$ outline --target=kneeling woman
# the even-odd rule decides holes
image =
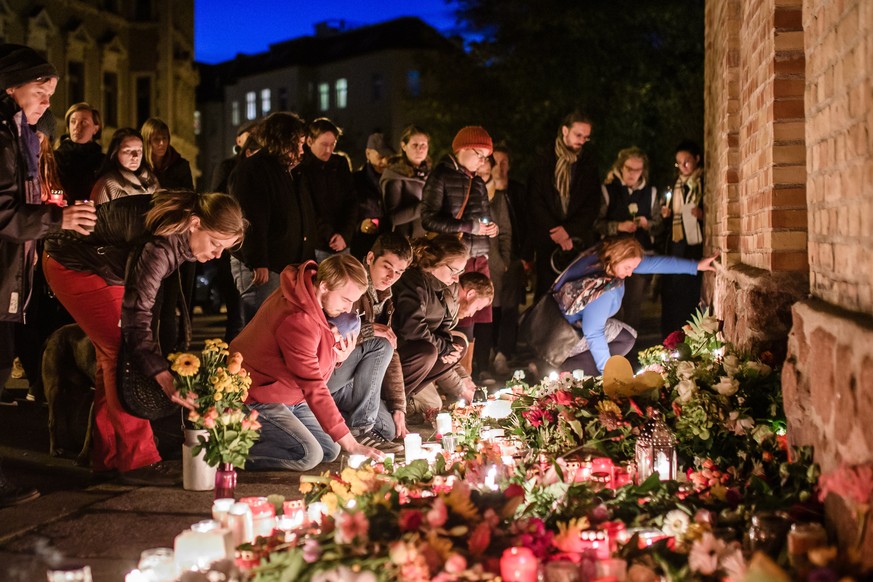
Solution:
[[[561,366],[563,370],[581,369],[588,375],[602,374],[606,362],[611,355],[625,355],[632,349],[636,336],[623,324],[612,318],[620,308],[624,295],[624,280],[634,274],[682,274],[693,275],[700,271],[714,270],[712,263],[718,254],[698,261],[665,256],[647,256],[636,238],[622,237],[605,240],[575,260],[558,278],[551,290],[567,322],[581,330],[584,337]]]
[[[116,387],[116,368],[122,336],[130,350],[130,359],[144,373],[155,378],[168,396],[180,404],[168,365],[154,339],[152,324],[152,310],[161,281],[186,261],[209,261],[240,242],[246,227],[239,204],[229,195],[216,193],[199,195],[190,191],[159,191],[153,196],[123,197],[98,206],[96,230],[88,237],[63,233],[46,241],[44,271],[52,291],[86,333],[94,345],[97,358],[94,405],[95,433],[91,465],[95,472],[119,471],[128,484],[171,484],[175,480],[161,464],[149,421],[128,414],[120,404]]]

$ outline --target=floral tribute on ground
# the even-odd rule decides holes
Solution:
[[[852,553],[828,547],[816,490],[820,475],[809,450],[789,447],[778,374],[769,355],[740,354],[722,340],[713,317],[700,313],[683,331],[639,355],[645,369],[628,378],[621,364],[601,378],[555,373],[539,384],[529,385],[519,373],[495,401],[453,408],[451,448],[407,463],[369,464],[300,479],[304,502],[273,499],[278,511],[292,507],[306,516],[290,520],[294,525],[246,547],[253,580],[354,580],[363,581],[396,580],[536,580],[540,571],[546,580],[790,580],[834,580],[855,575]],[[853,468],[850,476],[825,476],[823,493],[860,490],[858,483],[873,478],[869,468]],[[639,445],[652,435],[653,426],[671,436],[656,443],[650,467],[638,467]],[[871,500],[868,494],[855,496],[864,519]]]

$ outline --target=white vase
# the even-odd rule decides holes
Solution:
[[[192,453],[192,449],[199,444],[199,435],[207,439],[209,434],[207,430],[197,429],[185,429],[182,455],[183,469],[183,486],[185,490],[200,491],[214,490],[216,467],[209,466],[205,460],[205,450],[201,450],[197,456]]]

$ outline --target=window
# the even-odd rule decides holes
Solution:
[[[330,106],[330,83],[319,83],[318,87],[319,99],[319,111],[323,112],[328,110]]]
[[[261,89],[261,114],[264,115],[268,114],[271,110],[271,91],[268,87],[267,89]]]
[[[195,135],[200,135],[202,130],[201,125],[202,121],[201,116],[201,112],[195,109],[193,119],[193,127]]]
[[[347,79],[342,78],[335,81],[335,93],[336,107],[339,109],[343,109],[347,107],[348,87]]]
[[[255,91],[251,91],[246,93],[246,120],[254,120],[257,116],[257,96]]]
[[[105,126],[118,127],[118,74],[114,72],[104,72],[103,77],[103,102],[102,120]]]
[[[372,76],[372,98],[373,102],[380,102],[383,96],[384,87],[384,83],[382,75],[377,73]]]
[[[278,109],[281,111],[288,111],[288,91],[287,87],[280,87],[278,91]]]
[[[67,76],[68,102],[73,103],[77,103],[85,101],[85,86],[84,63],[70,61],[67,67]]]
[[[239,101],[232,101],[231,122],[233,126],[238,126],[240,123],[240,110]]]
[[[152,79],[148,76],[141,76],[136,78],[136,127],[141,127],[144,122],[151,117],[152,89]]]
[[[420,95],[421,89],[420,72],[416,70],[410,70],[407,74],[407,90],[410,96],[414,97],[418,97]]]

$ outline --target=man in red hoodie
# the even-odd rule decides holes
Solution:
[[[319,265],[312,261],[286,267],[281,274],[280,287],[267,298],[252,320],[231,343],[231,350],[243,353],[246,368],[253,380],[247,404],[251,409],[259,411],[262,426],[260,438],[251,450],[247,466],[252,469],[286,469],[298,471],[310,470],[321,463],[333,461],[342,449],[351,454],[363,454],[380,461],[384,456],[379,450],[359,444],[350,432],[327,387],[327,382],[337,365],[342,363],[355,349],[357,332],[343,338],[327,320],[348,312],[368,287],[367,272],[358,260],[347,254],[331,255]]]

